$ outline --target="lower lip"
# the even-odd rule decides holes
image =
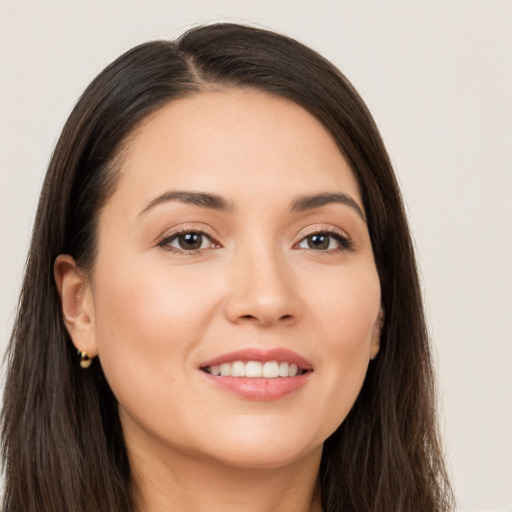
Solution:
[[[312,372],[308,372],[294,377],[274,378],[254,378],[214,376],[205,372],[202,372],[210,382],[222,389],[247,399],[262,401],[270,401],[279,399],[302,388],[307,382]]]

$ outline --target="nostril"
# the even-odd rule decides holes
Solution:
[[[236,289],[235,292],[230,294],[224,304],[225,312],[226,316],[230,322],[268,326],[278,323],[281,325],[289,325],[296,321],[299,315],[300,304],[294,294],[282,291],[274,294],[259,292],[249,289]]]
[[[294,318],[294,315],[288,314],[272,318],[268,318],[264,315],[259,316],[257,315],[246,314],[239,317],[239,320],[246,321],[250,321],[260,323],[264,325],[272,325],[275,321],[280,322],[288,322]]]

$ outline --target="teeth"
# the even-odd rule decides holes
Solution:
[[[245,367],[245,376],[248,377],[262,377],[262,363],[260,362],[250,361],[246,363]]]
[[[306,372],[298,368],[297,365],[286,362],[271,361],[263,363],[256,361],[235,361],[232,363],[225,363],[204,368],[205,371],[215,376],[229,377],[266,378],[292,377]]]
[[[279,365],[277,362],[273,361],[271,362],[266,362],[263,366],[262,376],[265,378],[275,378],[279,377]]]
[[[246,365],[241,361],[235,361],[231,366],[231,371],[230,375],[234,377],[245,377],[246,375]]]

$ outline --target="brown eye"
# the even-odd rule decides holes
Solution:
[[[306,237],[308,248],[312,249],[321,250],[325,250],[329,249],[329,247],[331,240],[331,236],[326,234],[317,234]]]
[[[184,250],[196,250],[201,248],[203,241],[203,236],[199,233],[187,233],[178,236],[176,240],[180,248]]]
[[[178,252],[189,252],[202,250],[213,246],[214,243],[208,235],[200,232],[191,231],[189,232],[184,232],[173,235],[162,240],[159,245],[170,250]]]
[[[349,249],[351,246],[349,239],[337,233],[325,232],[319,232],[307,236],[299,242],[298,247],[302,249],[308,249],[316,251],[328,251],[333,252],[345,249]]]

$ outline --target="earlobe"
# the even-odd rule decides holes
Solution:
[[[56,259],[54,265],[54,276],[61,302],[61,310],[66,328],[76,348],[91,358],[97,355],[97,350],[94,332],[94,314],[93,299],[90,284],[84,272],[80,270],[72,257],[68,255],[59,255]]]
[[[370,359],[373,360],[377,355],[380,349],[380,339],[383,325],[384,321],[384,314],[382,306],[379,311],[378,316],[373,328],[371,345],[370,352]]]

